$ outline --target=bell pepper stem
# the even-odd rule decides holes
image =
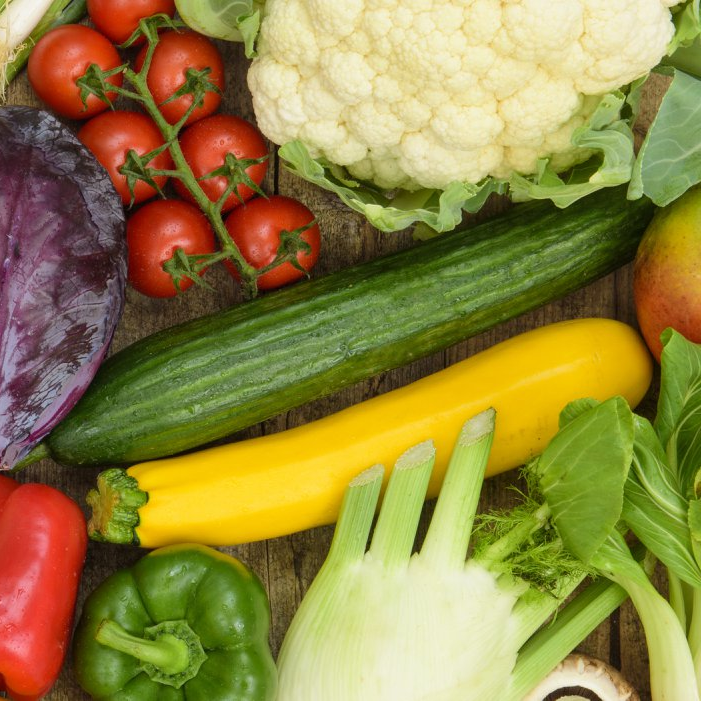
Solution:
[[[154,640],[147,639],[130,634],[124,628],[114,621],[106,619],[98,627],[95,637],[98,642],[113,649],[130,655],[145,663],[153,665],[166,674],[171,675],[179,674],[188,668],[190,660],[189,650],[187,642],[171,634],[165,634]]]
[[[143,637],[131,634],[115,621],[104,619],[96,629],[95,638],[98,643],[132,656],[140,661],[142,670],[154,681],[177,688],[196,676],[202,664],[207,658],[198,636],[185,620],[165,621],[143,630]]]

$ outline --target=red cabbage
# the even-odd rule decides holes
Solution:
[[[70,410],[89,384],[107,350],[123,309],[126,271],[125,223],[122,204],[105,170],[67,127],[47,112],[30,107],[10,106],[0,109],[0,341],[0,466],[11,469]]]

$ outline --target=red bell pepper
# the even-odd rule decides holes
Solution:
[[[55,488],[42,484],[20,484],[7,476],[0,476],[0,691],[5,691],[14,701],[35,701],[47,694],[59,675],[69,643],[78,588],[87,549],[87,531],[83,513],[72,499]]]

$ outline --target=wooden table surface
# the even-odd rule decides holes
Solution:
[[[242,434],[252,436],[292,427],[410,382],[520,332],[558,320],[592,316],[614,317],[635,325],[635,315],[631,295],[631,270],[628,266],[576,293],[435,355],[377,377],[339,393],[270,420]],[[275,654],[300,600],[327,554],[333,528],[325,527],[281,538],[228,549],[257,572],[269,592],[272,615],[271,643]],[[383,235],[341,204],[335,197],[303,182],[274,163],[263,186],[267,193],[277,192],[297,197],[310,207],[319,221],[323,237],[323,250],[313,275],[317,276],[413,244],[408,232]],[[114,351],[155,330],[240,302],[240,296],[228,276],[220,271],[209,271],[208,278],[216,290],[192,289],[175,300],[152,300],[128,289],[125,310],[113,344]],[[626,603],[611,619],[600,626],[578,649],[612,662],[638,687],[643,701],[648,701],[647,655],[640,626],[631,605]],[[116,568],[130,565],[146,552],[135,547],[90,543],[78,603],[78,612],[86,595]],[[93,486],[98,470],[62,467],[48,460],[27,469],[19,478],[24,481],[42,481],[60,488],[85,506],[85,494]],[[228,65],[227,86],[221,111],[254,118],[245,81],[246,61],[239,45],[220,44]],[[510,501],[508,486],[517,478],[512,473],[487,480],[483,493],[483,506],[504,506]],[[59,680],[47,698],[51,701],[79,701],[88,698],[74,682],[69,657]],[[39,105],[22,73],[12,85],[7,98],[10,103]],[[643,403],[643,414],[654,408],[654,389]],[[430,514],[431,504],[426,505],[424,519]]]

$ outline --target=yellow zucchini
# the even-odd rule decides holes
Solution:
[[[137,543],[149,548],[188,540],[213,545],[231,545],[279,536],[335,521],[346,485],[355,475],[376,462],[390,468],[404,450],[427,438],[435,441],[437,458],[428,496],[436,496],[454,442],[464,420],[491,406],[496,410],[496,432],[487,472],[488,476],[517,467],[539,453],[556,432],[560,410],[570,401],[584,396],[602,400],[615,395],[623,395],[634,408],[648,391],[652,375],[652,361],[643,341],[632,327],[610,319],[582,319],[556,323],[521,334],[416,382],[293,429],[184,455],[136,464],[125,470],[116,468],[102,472],[88,500],[94,512],[89,524],[90,536],[98,540]]]

